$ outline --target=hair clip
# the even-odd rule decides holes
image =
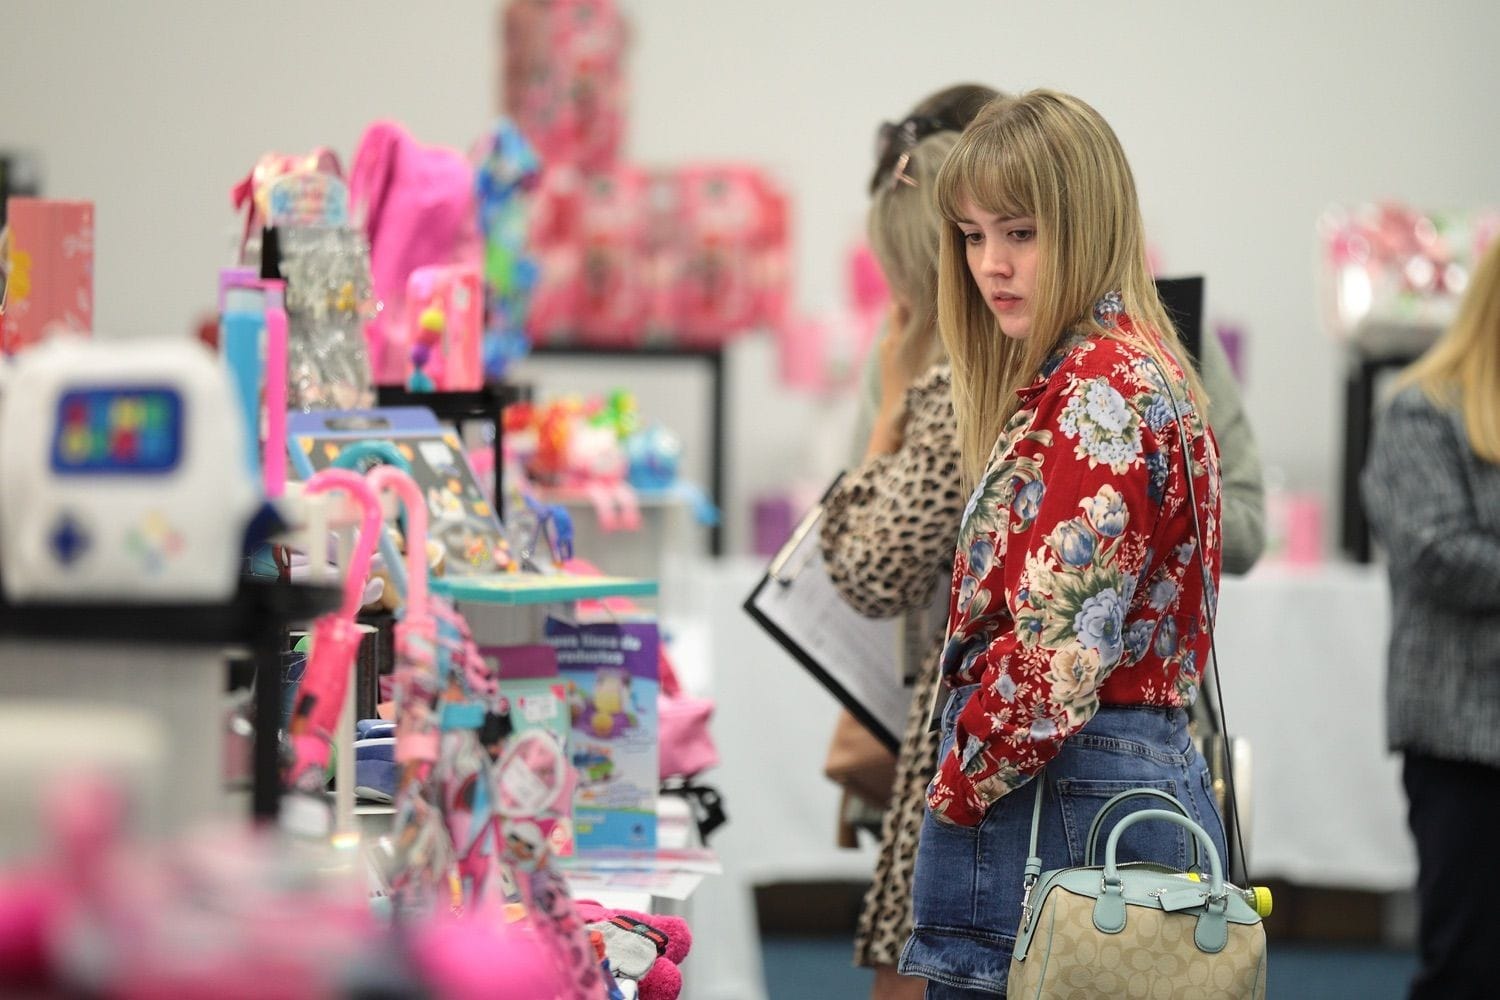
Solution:
[[[1124,311],[1123,300],[1120,291],[1109,291],[1093,306],[1093,318],[1098,325],[1107,329],[1112,329],[1117,326],[1119,317]]]
[[[902,153],[896,162],[891,174],[890,187],[894,191],[900,183],[914,187],[918,186],[917,181],[905,171],[911,157],[910,150]]]

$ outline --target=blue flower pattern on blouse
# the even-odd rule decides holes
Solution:
[[[947,821],[971,825],[981,819],[988,804],[1026,781],[1098,709],[1102,692],[1145,704],[1187,705],[1195,698],[1206,597],[1188,522],[1184,478],[1192,474],[1212,579],[1218,575],[1218,488],[1214,442],[1193,406],[1182,372],[1169,364],[1175,397],[1137,348],[1097,336],[1068,339],[1031,388],[1022,390],[1020,408],[1008,422],[965,512],[955,560],[953,598],[942,666],[948,685],[980,685],[953,723],[959,731],[929,790],[928,805]],[[1194,452],[1183,458],[1178,418]]]

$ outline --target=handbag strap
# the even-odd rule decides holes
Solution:
[[[1042,865],[1038,849],[1040,820],[1046,781],[1046,771],[1044,767],[1034,778],[1035,790],[1033,809],[1031,820],[1028,853],[1024,868],[1023,881],[1022,913],[1020,924],[1021,932],[1029,927],[1032,914],[1031,895],[1042,871]]]
[[[1147,352],[1146,358],[1156,370],[1172,405],[1182,451],[1188,504],[1192,515],[1198,561],[1203,582],[1203,598],[1210,648],[1209,663],[1213,670],[1214,692],[1218,701],[1218,713],[1214,720],[1225,735],[1224,752],[1228,754],[1227,722],[1223,707],[1223,697],[1217,669],[1216,634],[1216,615],[1212,596],[1215,592],[1204,552],[1202,529],[1199,520],[1192,474],[1190,445],[1182,418],[1182,410],[1170,380],[1154,356]],[[1041,874],[1042,864],[1038,851],[1040,820],[1045,787],[1045,767],[1034,776],[1037,784],[1032,813],[1028,854],[1024,869],[1021,929],[1028,927],[1031,915],[1030,895]],[[1248,865],[1244,855],[1232,762],[1226,769],[1228,801],[1236,840],[1225,863],[1227,867],[1233,868],[1235,847],[1238,851],[1243,884],[1249,884]],[[1089,848],[1092,855],[1098,820],[1097,816],[1089,840]],[[1122,795],[1105,804],[1101,814],[1118,802]],[[1111,846],[1122,826],[1118,823],[1111,837]]]
[[[1171,382],[1159,362],[1148,352],[1145,356],[1157,373],[1172,405],[1181,446],[1187,502],[1191,513],[1199,565],[1203,586],[1203,608],[1207,618],[1210,655],[1203,673],[1212,672],[1214,692],[1218,703],[1217,715],[1212,712],[1212,702],[1208,703],[1211,721],[1223,737],[1222,752],[1224,756],[1227,796],[1233,835],[1224,865],[1234,874],[1236,852],[1238,856],[1240,884],[1250,885],[1247,859],[1243,847],[1244,841],[1239,815],[1229,732],[1219,676],[1216,643],[1216,593],[1206,559],[1191,466],[1191,449],[1182,417],[1182,411]]]

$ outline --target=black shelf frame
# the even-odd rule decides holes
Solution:
[[[710,436],[712,443],[710,459],[710,498],[721,514],[719,522],[710,528],[710,553],[715,556],[723,555],[723,526],[727,518],[725,499],[725,458],[727,450],[726,427],[727,399],[723,348],[700,348],[650,345],[630,348],[604,348],[578,344],[542,344],[533,346],[531,353],[540,358],[548,359],[555,358],[593,361],[604,360],[651,364],[663,361],[696,363],[706,366],[710,377]]]

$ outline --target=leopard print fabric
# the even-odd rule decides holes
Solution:
[[[928,605],[938,582],[948,582],[964,499],[960,491],[956,423],[951,400],[951,371],[946,364],[933,366],[907,391],[904,439],[898,452],[871,459],[845,477],[826,501],[821,535],[823,556],[831,579],[847,602],[867,618],[885,618]]]
[[[897,763],[891,806],[885,811],[878,862],[860,914],[853,955],[858,966],[894,965],[911,931],[911,885],[918,838],[924,814],[926,787],[934,772],[939,735],[929,730],[930,704],[940,683],[938,655],[943,638],[943,616],[925,614],[936,592],[947,593],[963,504],[949,366],[938,364],[908,389],[903,444],[896,453],[872,459],[845,477],[826,502],[821,541],[829,576],[846,600],[865,616],[883,618],[906,613],[908,631],[921,639],[912,700]]]

